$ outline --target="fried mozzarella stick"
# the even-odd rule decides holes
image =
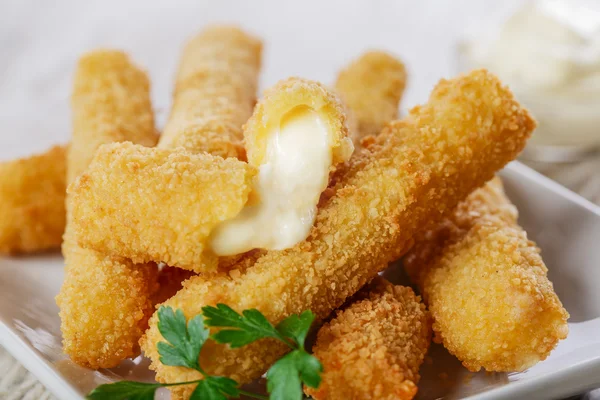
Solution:
[[[225,159],[207,154],[194,154],[182,151],[143,147],[126,142],[101,146],[88,169],[69,189],[73,219],[73,231],[77,236],[81,245],[93,244],[95,250],[127,258],[139,263],[155,260],[199,272],[209,270],[206,265],[195,263],[211,256],[216,258],[212,252],[205,253],[205,245],[211,232],[220,222],[235,217],[244,207],[248,200],[256,170],[246,163],[235,159]],[[207,261],[216,266],[216,259]]]
[[[88,167],[98,148],[103,144],[115,142],[128,141],[146,146],[155,146],[158,139],[157,133],[154,127],[154,117],[149,94],[150,86],[147,75],[131,63],[127,55],[121,51],[100,50],[89,53],[81,58],[77,67],[73,91],[71,99],[73,131],[71,145],[67,154],[67,184],[71,183]]]
[[[63,254],[65,258],[65,278],[60,292],[56,299],[60,310],[63,350],[76,363],[93,369],[114,367],[126,358],[139,354],[138,342],[146,327],[153,308],[150,298],[157,288],[156,279],[157,270],[156,265],[137,265],[128,260],[107,257],[92,250],[82,248],[77,244],[78,239],[73,231],[73,219],[68,210],[66,231],[63,246]],[[116,51],[96,51],[82,57],[77,66],[72,97],[73,127],[73,137],[68,153],[68,175],[70,184],[86,169],[100,144],[128,140],[150,146],[154,145],[157,139],[150,100],[149,82],[145,73],[133,65],[124,53]]]
[[[382,278],[377,277],[374,281],[361,291],[353,303],[337,313],[336,317],[319,330],[313,353],[321,362],[324,368],[321,383],[318,389],[306,388],[306,394],[317,400],[325,400],[411,399],[417,394],[417,384],[420,378],[419,369],[428,350],[431,339],[431,323],[430,318],[420,298],[409,287],[395,286]]]
[[[359,144],[364,137],[378,134],[387,123],[398,118],[398,110],[400,101],[406,85],[406,71],[403,63],[391,55],[381,51],[369,51],[353,62],[345,69],[339,73],[335,86],[336,90],[350,109],[357,123],[357,130],[352,132],[354,143]]]
[[[269,251],[243,274],[207,279],[201,276],[192,277],[176,295],[164,304],[181,310],[189,318],[199,314],[203,306],[224,303],[239,311],[254,308],[260,310],[272,323],[277,323],[287,316],[310,309],[321,319],[340,306],[390,262],[401,256],[412,244],[412,238],[426,222],[438,219],[451,210],[474,189],[483,184],[521,151],[536,124],[510,93],[491,73],[481,70],[452,80],[443,80],[436,86],[427,104],[413,109],[407,118],[390,124],[376,140],[349,161],[349,166],[334,189],[334,194],[320,205],[316,222],[308,238],[292,248],[281,251]],[[246,382],[261,375],[286,349],[271,341],[260,341],[239,349],[234,349],[208,341],[203,348],[199,361],[206,372],[216,375],[226,375],[240,382]],[[151,368],[157,371],[157,379],[162,382],[175,382],[201,378],[200,374],[185,368],[172,367],[161,364],[156,346],[163,339],[157,327],[158,317],[156,312],[151,319],[149,329],[141,342],[145,354],[152,359]],[[190,386],[175,389],[176,398],[187,398],[194,388]]]
[[[405,266],[411,277],[419,286],[433,318],[436,341],[441,343],[472,372],[484,368],[488,371],[522,371],[545,359],[560,340],[566,338],[568,331],[567,321],[568,315],[554,291],[538,249],[517,223],[517,210],[505,196],[500,179],[496,178],[470,195],[449,217],[435,227],[420,234],[415,246],[405,258]]]
[[[347,134],[343,109],[338,99],[318,83],[299,79],[291,79],[280,83],[265,94],[245,128],[250,163],[207,155],[186,155],[178,150],[151,149],[133,156],[130,146],[117,156],[100,158],[92,167],[86,179],[73,187],[73,208],[81,244],[105,253],[126,257],[139,262],[151,260],[198,272],[216,272],[219,256],[235,255],[257,248],[286,248],[304,240],[313,224],[320,195],[327,187],[330,171],[334,165],[348,159],[354,147]],[[122,182],[114,177],[129,176],[134,167],[138,174]]]
[[[177,76],[171,113],[159,143],[158,148],[170,148],[183,147],[192,152],[205,152],[224,157],[234,157],[246,159],[242,142],[242,126],[250,116],[254,105],[261,61],[262,44],[259,40],[234,27],[224,26],[214,26],[206,29],[187,43],[182,55]]]
[[[171,148],[182,147],[187,151],[195,153],[204,152],[215,155],[239,157],[245,158],[245,151],[240,147],[242,126],[250,116],[254,105],[260,67],[262,45],[258,40],[244,33],[235,27],[217,26],[207,29],[189,42],[185,49],[181,59],[171,115],[159,144],[160,148]],[[155,296],[156,301],[161,302],[169,298],[180,289],[182,281],[190,277],[193,272],[167,266],[159,272],[159,292]]]
[[[65,227],[66,157],[66,147],[55,146],[44,153],[21,159],[0,163],[0,254],[7,254],[28,253],[60,248]]]
[[[314,223],[320,196],[328,186],[330,173],[338,165],[348,160],[354,151],[353,143],[349,137],[345,111],[341,102],[333,93],[319,83],[299,78],[290,78],[280,82],[266,92],[263,99],[257,104],[251,117],[245,125],[244,137],[249,163],[260,170],[253,192],[254,200],[237,217],[221,224],[213,234],[210,245],[215,253],[222,256],[229,256],[244,253],[253,249],[282,250],[301,242],[307,237]]]

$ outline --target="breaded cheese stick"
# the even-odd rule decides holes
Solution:
[[[406,71],[403,63],[391,55],[381,51],[368,51],[339,73],[335,86],[336,90],[350,109],[357,124],[357,129],[352,132],[353,141],[358,145],[364,137],[378,134],[387,123],[398,118],[398,108],[406,83]]]
[[[63,246],[63,254],[65,258],[65,279],[56,300],[60,310],[63,351],[76,363],[93,369],[114,367],[123,360],[139,353],[138,342],[146,327],[153,308],[150,298],[157,289],[156,279],[157,269],[155,264],[137,265],[128,260],[111,258],[91,250],[80,248],[72,228],[72,217],[67,209],[67,225]],[[82,57],[78,63],[71,102],[73,111],[73,137],[68,153],[68,176],[71,183],[85,170],[100,145],[116,141],[129,140],[150,146],[154,145],[157,139],[150,100],[149,82],[145,73],[133,65],[124,53],[116,51],[95,51]]]
[[[538,249],[517,223],[517,210],[505,196],[500,179],[496,178],[464,200],[449,217],[435,227],[420,234],[415,246],[405,258],[405,266],[411,277],[419,286],[433,316],[436,341],[441,343],[472,372],[484,368],[488,371],[522,371],[545,359],[560,340],[566,338],[568,331],[567,321],[568,315],[554,291]]]
[[[177,75],[172,107],[170,116],[160,140],[158,147],[163,148],[183,147],[192,152],[205,152],[224,157],[245,158],[242,142],[242,126],[250,116],[254,105],[261,61],[262,45],[260,41],[235,27],[225,26],[213,26],[206,29],[187,43],[182,55]]]
[[[411,399],[417,394],[417,384],[420,378],[419,369],[428,350],[431,339],[431,324],[430,317],[419,297],[409,287],[395,286],[382,278],[378,277],[359,293],[356,300],[346,308],[338,312],[332,320],[320,328],[313,353],[321,362],[324,368],[319,389],[305,388],[306,394],[317,400],[358,400],[381,399],[386,400]]]
[[[318,82],[297,78],[291,78],[279,82],[265,93],[263,99],[257,104],[251,117],[245,125],[244,137],[249,163],[260,170],[253,189],[253,201],[234,219],[224,221],[213,233],[210,244],[214,253],[223,256],[230,256],[256,249],[279,250],[291,247],[305,239],[314,223],[320,196],[328,186],[330,173],[340,164],[348,160],[354,151],[353,143],[349,137],[345,111],[341,102],[332,92]]]
[[[240,146],[242,126],[250,116],[255,100],[255,95],[260,67],[262,45],[258,40],[233,27],[217,26],[207,29],[188,43],[181,58],[171,115],[159,145],[162,148],[182,147],[187,151],[195,153],[206,152],[213,155],[245,157],[245,150]],[[180,289],[182,281],[192,276],[191,272],[177,268],[165,267],[159,273],[159,292],[155,297],[156,301],[163,302]],[[230,260],[221,259],[220,264]]]
[[[78,63],[71,100],[73,133],[71,145],[67,154],[67,183],[72,183],[89,165],[98,147],[105,143],[129,141],[146,146],[155,146],[158,139],[157,133],[154,127],[154,117],[149,93],[150,85],[147,75],[131,63],[127,55],[123,52],[110,50],[98,50],[84,55]]]
[[[66,148],[61,146],[55,146],[44,153],[21,159],[0,163],[0,254],[28,253],[60,248],[65,227],[66,159]]]
[[[82,366],[94,369],[115,367],[123,360],[139,355],[139,340],[147,326],[149,317],[154,309],[151,298],[158,289],[157,282],[157,269],[155,264],[144,265],[134,264],[130,260],[107,257],[98,252],[80,247],[71,236],[67,225],[63,247],[63,254],[65,258],[65,279],[56,300],[60,310],[63,350],[73,361]]]
[[[97,251],[127,258],[139,263],[155,260],[174,266],[199,272],[213,270],[201,262],[206,258],[212,267],[217,265],[216,255],[205,251],[205,245],[211,232],[220,222],[235,217],[244,207],[248,200],[256,170],[245,162],[203,154],[192,154],[179,149],[171,150],[145,147],[126,142],[101,146],[88,169],[69,189],[70,205],[73,217],[72,226],[80,245],[85,247],[92,246]]]
[[[305,239],[313,223],[320,195],[327,186],[330,172],[334,165],[348,159],[354,147],[348,137],[344,114],[338,99],[319,83],[291,78],[275,86],[257,106],[253,116],[246,125],[246,135],[251,163],[207,155],[187,155],[178,150],[151,149],[138,156],[127,151],[125,145],[112,147],[125,149],[122,153],[99,159],[92,167],[88,179],[73,188],[73,205],[82,244],[98,251],[129,258],[139,262],[151,260],[198,272],[216,272],[219,257],[240,254],[255,248],[289,247]],[[126,182],[114,181],[115,177],[131,175],[130,168],[136,168],[137,174]],[[253,179],[258,169],[260,174]]]
[[[389,262],[398,258],[412,245],[412,238],[427,221],[440,219],[478,186],[482,185],[521,151],[535,126],[535,122],[495,77],[483,69],[452,80],[442,80],[433,91],[427,104],[413,109],[407,118],[390,124],[376,140],[349,161],[349,167],[338,181],[332,196],[320,205],[316,221],[308,238],[291,249],[267,252],[244,273],[207,279],[201,276],[192,277],[184,283],[184,288],[163,304],[181,309],[188,319],[199,314],[203,306],[224,303],[239,311],[254,308],[258,309],[274,324],[288,316],[309,309],[320,319],[324,318],[375,276]],[[261,375],[286,349],[271,341],[259,341],[237,350],[209,341],[203,348],[200,361],[205,371],[211,374],[228,376],[240,382],[246,382]],[[202,378],[195,370],[161,365],[156,345],[163,339],[157,327],[158,317],[156,312],[151,319],[149,329],[141,342],[145,354],[152,359],[151,368],[157,371],[157,379],[163,383]],[[186,398],[190,395],[193,385],[174,389],[174,398]]]

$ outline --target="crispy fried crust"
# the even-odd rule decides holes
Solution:
[[[348,160],[352,154],[354,149],[353,143],[348,137],[347,119],[343,105],[337,96],[320,83],[295,77],[281,81],[265,92],[262,100],[257,104],[251,117],[244,127],[244,140],[249,162],[257,167],[263,164],[266,153],[266,144],[269,138],[286,114],[297,107],[307,107],[315,111],[323,122],[331,136],[330,141],[332,152],[332,161],[334,165]]]
[[[148,319],[154,310],[149,298],[158,290],[157,279],[157,270],[155,265],[137,265],[128,260],[120,260],[108,257],[92,250],[84,249],[73,242],[67,229],[63,250],[65,261],[65,279],[60,292],[56,299],[60,308],[61,326],[63,337],[63,350],[77,364],[94,369],[116,367],[122,360],[139,355],[139,339],[148,325]]]
[[[389,54],[381,51],[368,51],[340,72],[336,81],[335,88],[352,112],[358,128],[351,133],[355,144],[359,144],[362,138],[379,133],[388,122],[398,118],[398,108],[406,83],[407,76],[404,65],[401,61]]]
[[[154,261],[198,272],[216,272],[218,258],[206,248],[206,243],[211,232],[220,222],[232,218],[240,212],[248,200],[256,170],[246,163],[233,159],[225,159],[207,154],[192,154],[182,150],[152,149],[129,143],[118,143],[101,146],[87,171],[69,187],[70,205],[73,215],[73,229],[77,236],[80,245],[117,257],[124,257],[138,263]]]
[[[0,254],[28,253],[60,248],[65,227],[66,157],[66,147],[56,146],[43,153],[26,158],[0,163]]]
[[[528,113],[514,99],[511,93],[491,74],[481,70],[452,80],[441,80],[432,93],[428,104],[414,108],[406,119],[391,124],[379,135],[378,140],[349,161],[349,168],[337,183],[333,196],[324,202],[319,210],[316,223],[307,239],[291,249],[267,252],[251,267],[241,275],[208,279],[199,276],[193,277],[184,283],[184,288],[164,304],[181,309],[188,318],[200,313],[203,306],[222,302],[239,311],[255,307],[276,324],[288,315],[310,309],[321,319],[340,306],[391,261],[401,256],[411,245],[412,236],[428,221],[439,219],[452,209],[474,189],[489,180],[495,172],[516,156],[524,146],[535,125]],[[239,350],[209,342],[204,346],[200,359],[203,368],[210,374],[229,376],[243,383],[260,376],[286,349],[273,342],[258,341]],[[156,345],[162,339],[155,314],[142,344],[145,354],[152,359],[151,368],[157,371],[157,379],[163,383],[201,378],[199,374],[188,369],[166,366],[160,363]],[[177,388],[177,397],[189,396],[192,386]]]
[[[322,362],[324,369],[319,389],[305,388],[306,394],[317,400],[326,399],[331,400],[412,399],[417,392],[417,384],[420,378],[419,369],[428,350],[431,339],[431,320],[419,297],[408,287],[396,286],[382,278],[376,278],[371,284],[360,292],[357,300],[343,310],[338,312],[336,317],[319,330],[316,344],[313,348],[313,354]]]
[[[150,86],[147,75],[131,63],[127,55],[121,51],[99,50],[82,56],[77,66],[71,100],[73,132],[72,142],[68,154],[68,183],[70,183],[87,168],[99,146],[106,143],[125,141],[129,141],[147,146],[154,146],[158,138],[154,126],[154,118],[149,94]]]
[[[435,337],[471,371],[477,371],[481,368],[491,371],[521,371],[546,358],[559,341],[567,336],[568,330],[567,322],[568,314],[553,290],[552,284],[547,278],[547,269],[540,256],[540,251],[517,223],[517,211],[504,194],[500,180],[496,178],[464,200],[449,217],[432,229],[425,231],[405,259],[406,268],[413,280],[418,283],[434,319]]]
[[[235,157],[245,160],[245,153],[242,144],[242,126],[250,116],[254,105],[261,61],[262,45],[260,41],[235,27],[223,26],[214,26],[206,29],[188,42],[181,57],[170,117],[157,147],[164,148],[184,147],[190,152],[206,152],[224,157]]]
[[[233,27],[215,26],[205,30],[190,41],[183,53],[178,72],[171,115],[158,147],[165,148],[182,147],[193,153],[206,153],[228,157],[245,158],[245,149],[241,146],[242,136],[242,126],[250,116],[254,104],[261,59],[262,45],[258,39],[252,37]],[[183,281],[193,275],[189,272],[176,268],[163,268],[159,274],[160,291],[155,297],[155,305],[166,300],[180,288]],[[232,262],[232,258],[219,259],[220,264],[227,265]]]
[[[65,258],[65,278],[59,294],[56,299],[60,312],[64,352],[80,365],[96,369],[114,367],[126,358],[139,355],[139,339],[146,327],[153,308],[150,298],[157,289],[156,279],[157,269],[155,264],[137,265],[126,259],[113,259],[91,250],[80,248],[72,228],[72,217],[67,211],[67,225],[63,246],[63,254]],[[148,80],[145,74],[131,63],[124,53],[116,51],[96,51],[82,57],[77,67],[72,98],[73,120],[73,137],[68,153],[67,172],[69,181],[73,180],[85,170],[100,145],[116,141],[129,140],[150,146],[155,144],[157,139],[154,127]]]

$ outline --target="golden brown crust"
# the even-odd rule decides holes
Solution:
[[[66,147],[56,146],[42,154],[7,162],[0,163],[0,254],[28,253],[60,248],[66,220],[65,213],[66,169]]]
[[[568,333],[567,321],[568,315],[554,291],[538,249],[517,224],[517,211],[504,194],[500,180],[496,178],[464,200],[450,216],[434,227],[420,234],[415,246],[405,258],[405,266],[411,277],[420,287],[434,319],[435,337],[471,371],[477,371],[481,368],[491,371],[521,371],[546,358],[560,339],[564,339]]]
[[[182,146],[187,151],[194,153],[206,152],[210,154],[245,159],[245,150],[242,146],[242,126],[250,116],[255,100],[255,96],[261,60],[262,45],[259,40],[248,35],[235,27],[221,26],[214,26],[204,30],[189,42],[182,55],[176,80],[176,85],[170,117],[158,147],[165,148],[174,148]],[[174,288],[180,288],[182,281],[192,275],[188,272],[174,268],[161,269],[159,280],[160,292],[154,299],[161,302],[170,298],[165,293],[173,293]],[[218,264],[228,266],[239,257],[220,259]]]
[[[99,146],[106,143],[125,141],[130,141],[147,146],[154,146],[158,138],[154,125],[154,118],[150,98],[150,85],[147,75],[131,63],[127,55],[123,52],[110,50],[98,50],[82,56],[77,64],[71,101],[72,113],[73,135],[68,158],[67,183],[70,183],[87,168]]]
[[[72,228],[71,216],[67,209],[67,223],[62,251],[65,258],[65,279],[56,300],[60,310],[63,351],[80,365],[96,369],[114,367],[125,359],[139,354],[138,340],[148,325],[148,316],[154,311],[150,298],[157,289],[156,280],[157,269],[155,264],[137,265],[126,259],[112,259],[91,250],[80,248]],[[95,51],[82,57],[78,63],[72,97],[73,135],[67,158],[68,183],[72,181],[85,170],[100,145],[117,141],[129,140],[150,146],[155,145],[157,138],[154,127],[148,79],[144,72],[135,67],[124,53],[116,51]]]
[[[419,369],[428,350],[431,339],[431,321],[425,307],[410,288],[394,285],[382,278],[377,278],[360,292],[356,301],[337,313],[336,317],[319,330],[316,344],[313,348],[313,354],[323,363],[322,381],[318,389],[305,388],[306,394],[317,400],[326,399],[332,400],[411,399],[416,395],[419,378]]]
[[[94,369],[115,367],[124,359],[137,356],[140,351],[138,342],[148,325],[148,320],[154,309],[150,299],[157,289],[157,267],[152,264],[134,264],[129,260],[111,258],[91,250],[82,248],[71,240],[68,228],[63,245],[63,252],[65,259],[65,279],[56,300],[60,309],[61,329],[63,336],[63,351],[77,364]]]
[[[332,161],[333,165],[347,161],[350,157],[354,149],[352,142],[348,137],[348,130],[345,111],[343,105],[336,95],[320,83],[300,78],[293,77],[281,81],[265,92],[262,100],[257,104],[251,117],[244,127],[244,139],[249,163],[259,167],[264,161],[267,140],[286,114],[295,108],[305,106],[315,111],[326,126],[331,136],[330,141],[332,152]]]
[[[70,205],[73,215],[73,229],[77,236],[79,244],[109,255],[126,258],[138,263],[154,261],[198,272],[216,272],[218,259],[207,247],[208,236],[220,222],[232,218],[240,212],[248,200],[256,170],[246,163],[233,159],[225,159],[207,154],[192,154],[180,149],[171,150],[145,147],[125,142],[102,146],[98,151],[88,170],[69,187]]]
[[[441,81],[434,90],[427,104],[414,109],[406,119],[390,124],[382,133],[377,141],[350,160],[348,169],[338,182],[334,194],[321,205],[312,232],[305,241],[287,250],[267,252],[251,267],[238,277],[220,277],[209,280],[198,275],[186,281],[183,289],[164,304],[182,309],[188,318],[200,313],[203,306],[222,302],[239,311],[255,307],[276,324],[288,315],[310,309],[321,319],[340,306],[391,261],[400,257],[411,245],[412,236],[428,221],[439,219],[519,153],[536,124],[510,93],[491,73],[481,70],[452,80]],[[229,376],[243,383],[259,376],[286,350],[275,343],[260,341],[247,346],[240,350],[207,342],[200,357],[202,366],[208,373]],[[157,371],[157,379],[163,383],[199,378],[199,374],[184,368],[171,367],[160,364],[156,344],[163,339],[157,328],[157,317],[155,313],[142,344],[145,354],[152,359],[151,368]],[[180,396],[189,395],[191,387],[182,387],[177,390]]]
[[[378,134],[388,122],[398,118],[398,108],[406,83],[407,78],[404,64],[390,54],[380,51],[368,51],[340,72],[336,81],[335,88],[352,112],[358,128],[352,132],[352,138],[357,146],[364,137]]]
[[[177,75],[172,108],[170,116],[159,143],[159,148],[170,148],[183,147],[192,152],[206,152],[224,157],[246,158],[242,142],[242,126],[250,116],[254,105],[261,61],[262,45],[260,41],[235,27],[225,26],[211,26],[190,40],[183,51]]]

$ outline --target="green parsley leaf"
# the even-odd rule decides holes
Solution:
[[[122,381],[113,383],[101,385],[97,387],[86,396],[87,399],[92,400],[154,400],[155,391],[162,386],[159,384],[154,384],[129,381]]]
[[[300,374],[300,378],[305,385],[312,388],[318,388],[321,382],[321,374],[323,371],[323,366],[317,358],[310,354],[305,351],[301,350],[297,352],[296,361],[296,366]]]
[[[204,380],[200,381],[191,396],[189,400],[226,400],[230,397],[237,398],[240,394],[237,382],[227,377],[206,377]]]
[[[187,336],[187,329],[186,327],[187,321],[181,309],[177,309],[175,312],[172,307],[161,306],[158,311],[159,320],[158,325],[159,330],[165,339],[174,346],[181,346]]]
[[[267,389],[270,394],[270,399],[275,400],[301,400],[303,395],[302,387],[302,383],[315,388],[319,386],[321,379],[320,373],[322,372],[323,368],[320,362],[313,356],[300,349],[291,352],[273,364],[267,373]]]
[[[270,395],[270,399],[277,400],[302,400],[302,389],[300,377],[295,365],[295,351],[286,355],[271,366],[267,373],[267,390]]]
[[[245,310],[241,315],[225,304],[217,304],[217,307],[207,306],[203,307],[202,311],[205,318],[204,322],[206,326],[214,327],[237,328],[235,329],[224,329],[212,335],[212,339],[219,343],[224,343],[228,344],[233,348],[238,348],[253,342],[256,340],[269,337],[273,338],[282,339],[278,332],[260,311],[253,309]]]
[[[198,359],[200,351],[209,336],[209,330],[205,327],[202,315],[200,314],[191,319],[186,326],[186,319],[182,311],[178,309],[175,313],[171,307],[161,306],[158,311],[159,320],[158,327],[162,335],[168,342],[159,342],[157,345],[161,363],[171,366],[181,366],[190,368],[200,370]]]
[[[156,389],[165,386],[196,384],[190,400],[225,400],[229,398],[238,398],[241,394],[263,400],[267,397],[239,389],[236,381],[226,377],[207,375],[201,368],[198,360],[199,354],[210,333],[208,327],[225,328],[213,335],[213,339],[220,343],[228,343],[232,347],[240,347],[259,339],[268,338],[275,338],[295,349],[271,366],[267,374],[267,388],[273,400],[302,400],[302,385],[316,388],[320,385],[323,367],[317,359],[304,350],[304,343],[308,332],[315,317],[312,312],[306,311],[299,315],[292,315],[274,327],[261,312],[255,309],[245,310],[241,315],[225,304],[217,304],[216,307],[207,306],[202,308],[203,313],[187,321],[181,310],[174,311],[171,307],[161,306],[158,311],[158,328],[166,341],[157,344],[161,362],[166,365],[192,368],[202,373],[204,379],[188,382],[177,382],[166,385],[125,381],[99,386],[86,397],[93,400],[153,400]]]
[[[305,339],[315,318],[315,316],[309,309],[300,314],[299,316],[295,314],[290,316],[279,323],[276,328],[283,336],[293,339],[297,344],[299,348],[304,348]]]

